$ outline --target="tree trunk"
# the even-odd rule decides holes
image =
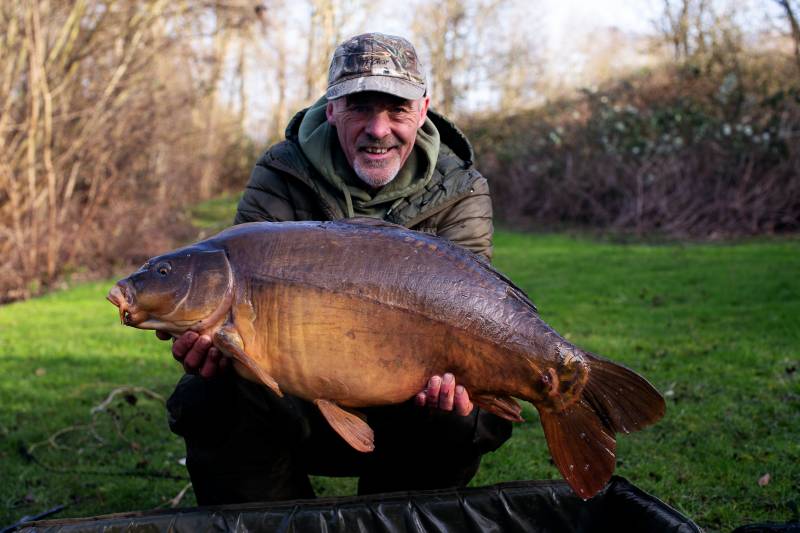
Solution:
[[[789,24],[792,38],[793,38],[795,61],[799,71],[800,69],[800,23],[798,23],[797,15],[794,10],[789,0],[776,0],[779,5],[783,7],[787,20]]]

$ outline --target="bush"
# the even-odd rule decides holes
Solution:
[[[677,237],[704,237],[765,234],[800,230],[800,151],[796,148],[800,127],[800,86],[778,81],[793,79],[790,66],[753,58],[748,67],[709,75],[689,67],[667,67],[619,81],[596,90],[583,90],[577,98],[562,100],[502,119],[486,117],[469,122],[466,131],[475,146],[480,167],[493,187],[497,216],[507,224],[529,226],[574,225],[640,234],[659,233]]]

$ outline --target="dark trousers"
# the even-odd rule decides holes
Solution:
[[[188,468],[198,503],[204,505],[282,500],[315,497],[307,475],[359,477],[358,494],[465,486],[477,471],[482,454],[495,449],[510,437],[512,424],[477,408],[467,417],[437,412],[407,404],[362,409],[375,433],[375,451],[364,454],[353,449],[332,429],[313,404],[294,397],[279,398],[265,387],[231,374],[208,380],[190,375],[183,376],[167,403],[170,428],[186,440]]]

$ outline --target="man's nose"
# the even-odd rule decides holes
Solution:
[[[391,124],[388,112],[382,110],[376,112],[371,115],[366,125],[365,132],[373,138],[382,139],[391,133]]]

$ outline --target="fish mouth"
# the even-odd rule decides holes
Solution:
[[[107,298],[111,303],[118,307],[121,324],[135,327],[144,321],[146,317],[136,309],[134,302],[135,302],[131,289],[129,285],[121,281],[116,284],[108,293]]]
[[[105,298],[117,307],[118,307],[121,324],[128,326],[146,330],[151,329],[164,331],[176,336],[191,328],[194,322],[184,323],[174,323],[156,318],[146,311],[140,310],[136,304],[135,292],[131,286],[125,279],[113,286]]]

